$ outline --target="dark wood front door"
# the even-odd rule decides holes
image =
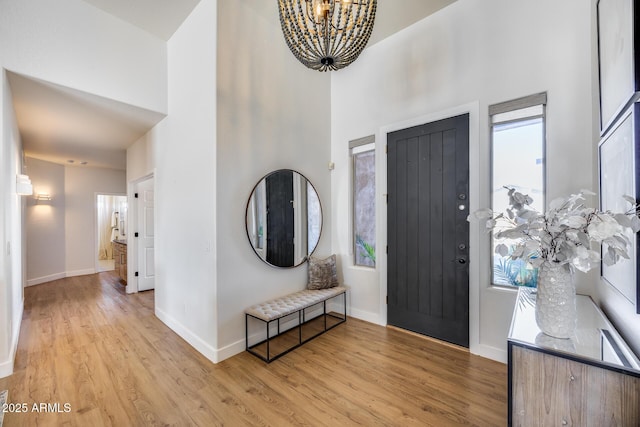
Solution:
[[[468,215],[469,163],[469,116],[467,114],[387,134],[388,148],[387,164],[388,188],[388,324],[467,347],[469,342],[469,282],[468,265],[469,226],[466,219]]]
[[[293,194],[293,175],[292,171],[281,170],[267,176],[265,185],[266,195],[267,219],[267,262],[273,265],[283,267],[290,267],[294,265],[294,217]]]

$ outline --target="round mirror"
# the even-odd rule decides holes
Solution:
[[[283,169],[268,174],[256,184],[247,203],[246,214],[246,229],[249,240],[256,254],[265,262],[275,267],[295,267],[305,262],[315,249],[319,241],[322,224],[322,211],[318,195],[312,184],[301,174],[293,170]]]

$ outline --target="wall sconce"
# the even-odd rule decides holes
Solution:
[[[38,193],[37,195],[36,193],[35,199],[39,201],[51,201],[52,199],[51,195],[46,193]]]
[[[19,195],[33,195],[33,187],[29,178],[28,175],[18,174],[16,178],[16,193]]]

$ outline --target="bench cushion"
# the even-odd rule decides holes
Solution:
[[[245,313],[265,321],[270,321],[290,314],[346,292],[347,288],[342,286],[332,288],[315,290],[307,289],[259,304],[254,305],[248,308]]]

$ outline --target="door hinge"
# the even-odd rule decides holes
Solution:
[[[386,297],[386,303],[388,306],[388,294]]]
[[[139,272],[136,271],[134,274],[135,277],[138,277],[139,276]]]
[[[384,194],[385,202],[387,205],[388,203],[388,194]]]
[[[138,194],[137,191],[134,195],[134,198],[138,198]]]
[[[385,145],[385,154],[388,154],[388,145]]]
[[[135,232],[134,235],[134,237],[139,237],[139,233],[137,232]]]

